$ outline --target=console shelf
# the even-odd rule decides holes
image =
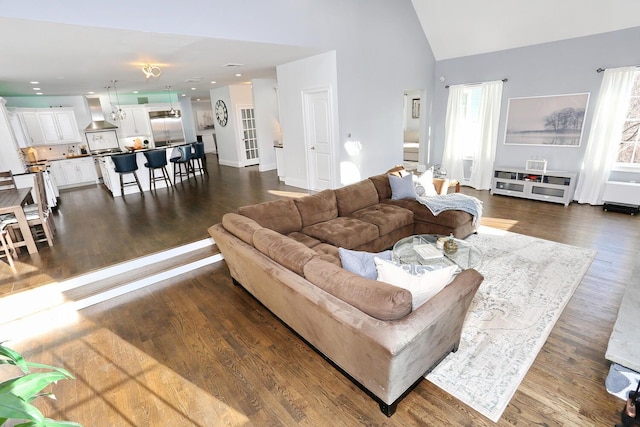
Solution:
[[[543,173],[511,168],[495,168],[493,176],[491,193],[516,197],[559,203],[563,203],[566,207],[570,204],[574,196],[577,174],[568,172],[558,171],[547,171]]]

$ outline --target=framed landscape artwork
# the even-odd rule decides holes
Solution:
[[[196,114],[198,125],[199,130],[214,129],[214,118],[213,111],[209,110],[196,110]]]
[[[521,98],[510,98],[508,105],[505,139],[505,144],[512,145],[536,145],[547,146],[576,147],[580,146],[583,132],[585,115],[589,99],[589,93],[572,94]]]

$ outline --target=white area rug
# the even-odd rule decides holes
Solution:
[[[555,323],[595,257],[594,251],[485,227],[481,227],[478,234],[471,236],[466,240],[482,249],[484,258],[482,266],[478,269],[485,278],[474,298],[464,323],[460,345],[457,353],[452,353],[425,378],[495,422],[498,421],[549,335]]]

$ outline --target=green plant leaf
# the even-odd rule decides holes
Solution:
[[[9,419],[30,420],[42,424],[45,420],[45,419],[41,412],[34,406],[26,402],[20,398],[10,393],[0,394],[0,412],[2,416]]]
[[[52,383],[63,379],[67,379],[69,377],[59,372],[43,372],[41,373],[32,373],[6,381],[0,385],[0,394],[11,393],[22,398],[24,400],[28,400],[33,396],[37,394],[46,387]]]
[[[59,421],[48,419],[46,419],[44,425],[47,427],[82,427],[82,425],[78,423],[69,421]]]
[[[0,345],[0,356],[3,356],[9,359],[4,361],[11,364],[19,366],[23,372],[27,373],[29,372],[26,361],[23,358],[19,353],[1,344]]]
[[[53,370],[61,373],[71,379],[75,379],[75,377],[68,371],[66,369],[54,366],[43,364],[31,362],[26,362],[27,366],[31,368],[46,369]]]

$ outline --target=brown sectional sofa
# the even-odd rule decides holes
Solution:
[[[473,297],[483,278],[476,270],[465,270],[434,297],[412,312],[412,295],[408,290],[357,275],[342,268],[338,248],[377,252],[387,249],[404,236],[423,233],[453,234],[462,238],[475,231],[470,214],[452,210],[434,218],[426,207],[413,200],[392,200],[388,177],[384,174],[335,190],[326,190],[307,197],[272,201],[240,208],[237,213],[225,214],[221,223],[210,227],[209,231],[224,256],[235,283],[242,286],[285,323],[378,401],[381,409],[388,416],[392,415],[400,399],[449,353],[457,349],[464,318]]]

